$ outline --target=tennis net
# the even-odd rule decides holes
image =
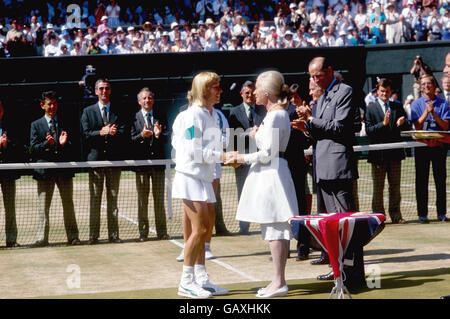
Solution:
[[[101,169],[105,170],[116,169],[120,170],[120,182],[118,180],[117,211],[108,210],[107,199],[110,194],[105,188],[101,196],[100,211],[100,232],[98,236],[100,241],[107,241],[114,226],[108,223],[108,215],[114,214],[117,219],[119,237],[125,241],[136,241],[144,231],[151,238],[158,238],[157,229],[164,233],[164,225],[160,223],[156,226],[154,213],[155,203],[151,194],[163,200],[166,225],[166,232],[172,237],[182,237],[182,221],[183,209],[182,200],[171,198],[171,182],[175,174],[173,160],[139,161],[129,160],[124,161],[73,162],[55,163],[24,163],[0,164],[1,172],[17,172],[18,179],[8,183],[5,177],[0,178],[3,195],[0,199],[0,247],[5,247],[6,242],[17,236],[17,242],[24,246],[30,245],[39,240],[45,230],[42,213],[45,209],[44,202],[48,207],[48,242],[52,244],[65,244],[68,239],[66,229],[73,220],[69,217],[64,218],[60,189],[55,185],[52,200],[39,197],[38,193],[46,185],[38,187],[38,182],[33,177],[33,171],[37,169],[52,169],[56,176],[62,176],[69,170],[74,173],[72,190],[75,218],[80,240],[84,243],[88,241],[91,232],[89,171]],[[356,183],[358,211],[372,212],[373,186],[371,164],[367,162],[367,152],[374,150],[402,149],[406,155],[401,166],[401,214],[406,221],[418,221],[417,209],[414,153],[417,148],[428,147],[418,142],[407,141],[398,143],[354,146],[358,156],[358,166],[359,178]],[[220,185],[220,200],[216,205],[216,229],[233,233],[239,233],[239,222],[234,219],[238,203],[237,189],[234,168],[223,165]],[[136,182],[137,170],[156,168],[164,167],[163,173],[159,175],[164,181],[149,186],[148,213],[148,227],[138,212],[139,203],[138,193],[144,186]],[[436,218],[436,191],[433,179],[433,173],[430,168],[428,214],[430,219]],[[388,212],[389,200],[389,189],[386,178],[383,197],[388,222],[391,222]],[[316,212],[316,194],[312,193],[312,213]],[[259,224],[251,224],[250,232],[260,231]],[[447,153],[446,163],[447,175],[450,161]],[[447,179],[447,199],[450,188]]]

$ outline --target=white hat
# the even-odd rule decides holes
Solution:
[[[171,25],[171,29],[175,29],[173,28],[179,26],[177,22],[173,22]]]
[[[129,26],[127,29],[127,31],[134,31],[134,27],[133,26]]]
[[[207,18],[205,24],[206,26],[207,24],[207,26],[211,24],[215,25],[215,23],[211,18]]]
[[[165,30],[162,34],[162,36],[169,36],[169,33],[166,31]]]
[[[339,32],[339,36],[343,36],[344,34],[344,36],[348,34],[343,30]]]
[[[120,25],[116,30],[116,32],[123,32],[123,29]]]
[[[101,19],[101,21],[108,20],[108,17],[106,16],[102,16]]]
[[[315,30],[311,30],[313,31],[310,33],[315,34],[319,33],[318,30],[314,29]]]
[[[49,23],[48,23],[46,27],[48,29],[54,29],[53,24]]]
[[[151,34],[149,37],[149,40],[155,40],[155,36]]]
[[[372,9],[375,9],[380,7],[378,3],[374,2],[372,5]]]
[[[408,0],[407,5],[414,5],[414,1],[412,0]]]
[[[290,35],[292,36],[294,34],[289,30],[285,32],[285,36]]]
[[[289,6],[289,8],[293,9],[291,8],[296,8],[297,7],[296,3],[291,3]]]

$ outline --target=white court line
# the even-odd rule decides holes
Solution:
[[[236,273],[250,281],[262,281],[258,279],[239,270],[233,267],[232,266],[221,261],[216,259],[209,260],[215,263],[235,273]],[[119,214],[119,216],[136,225],[138,225],[138,222],[131,218],[130,217]],[[176,240],[170,238],[169,242],[170,242],[183,249],[184,245]],[[153,229],[149,228],[149,231],[153,233],[154,235],[157,232]]]
[[[401,200],[401,203],[405,203],[412,206],[417,206],[417,203],[412,201]],[[367,197],[373,198],[373,195],[369,195],[362,193],[358,193],[358,196]],[[428,208],[432,209],[436,209],[437,207],[433,205],[428,205]],[[450,209],[447,209],[447,212],[450,212]],[[386,199],[386,197],[382,198],[385,199]]]

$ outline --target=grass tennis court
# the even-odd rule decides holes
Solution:
[[[154,240],[143,243],[129,241],[123,244],[112,244],[106,243],[93,246],[82,246],[70,247],[58,245],[33,249],[5,249],[0,251],[0,271],[3,275],[0,280],[0,298],[112,298],[179,299],[176,293],[181,273],[181,264],[174,260],[179,253],[182,240],[178,238],[167,241]],[[366,276],[373,274],[373,269],[378,270],[380,275],[379,288],[367,289],[352,293],[353,299],[424,299],[434,299],[450,294],[450,223],[434,222],[424,225],[414,222],[403,225],[388,224],[383,232],[365,247],[365,260]],[[257,289],[269,281],[272,275],[272,266],[267,244],[261,240],[260,234],[256,232],[249,236],[213,237],[212,250],[218,258],[207,262],[207,267],[213,282],[227,287],[230,291],[228,295],[214,298],[253,299]],[[291,240],[291,255],[286,268],[287,280],[291,290],[286,298],[327,299],[333,285],[331,281],[316,281],[315,276],[330,271],[327,265],[311,266],[308,261],[296,262],[294,252],[296,241]],[[313,252],[310,257],[319,257],[319,252]]]
[[[134,172],[123,170],[119,195],[120,237],[125,240],[125,244],[108,244],[106,238],[106,207],[102,207],[101,245],[67,247],[58,190],[55,189],[50,216],[50,247],[29,249],[27,245],[35,241],[37,218],[37,194],[35,181],[29,176],[24,176],[17,182],[17,219],[19,231],[18,242],[24,247],[16,249],[0,249],[0,298],[150,298],[178,299],[176,292],[181,273],[181,264],[174,259],[180,253],[182,244],[181,213],[181,201],[173,200],[173,217],[166,222],[172,239],[168,241],[155,241],[156,234],[150,234],[152,241],[138,244],[137,213],[137,198]],[[408,157],[402,164],[401,206],[403,217],[409,222],[404,225],[392,225],[388,215],[386,229],[365,248],[366,276],[376,269],[381,275],[380,288],[363,290],[352,294],[354,299],[376,298],[386,299],[391,298],[406,299],[427,298],[436,299],[443,295],[450,295],[450,223],[436,222],[434,182],[430,171],[429,192],[429,217],[432,222],[426,225],[417,223],[414,169],[414,158]],[[252,223],[250,236],[213,237],[212,250],[218,259],[206,262],[212,281],[228,288],[231,293],[219,298],[254,299],[255,291],[271,279],[272,269],[268,245],[261,240],[258,225]],[[326,299],[333,286],[333,282],[319,282],[314,278],[329,271],[328,265],[310,266],[309,261],[295,262],[296,240],[291,240],[291,254],[286,271],[290,292],[286,298],[303,298]],[[87,173],[79,173],[74,180],[74,200],[81,240],[86,243],[89,233],[89,198]],[[224,219],[228,229],[235,234],[238,230],[238,222],[233,219],[237,206],[237,198],[233,168],[224,167],[221,183]],[[358,194],[361,211],[371,211],[372,184],[369,164],[364,160],[359,160]],[[4,216],[0,220],[0,245],[4,246]],[[149,205],[150,227],[154,229],[153,209],[151,199]],[[386,184],[385,191],[385,206],[387,211],[388,196]],[[309,257],[314,258],[319,256],[320,252],[313,252]],[[3,204],[0,196],[0,210],[3,216]],[[447,178],[447,195],[450,189],[450,182]],[[447,172],[450,165],[447,157]]]

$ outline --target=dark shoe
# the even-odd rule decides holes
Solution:
[[[303,261],[309,259],[309,256],[305,254],[300,254],[296,257],[296,261]]]
[[[75,245],[73,246],[77,245],[81,245],[81,240],[80,242],[79,238],[75,238],[73,239],[68,241],[68,245]]]
[[[148,237],[146,236],[140,236],[138,241],[140,242],[144,242],[148,241]]]
[[[46,241],[36,241],[32,246],[36,248],[37,247],[44,247],[48,245],[48,242]]]
[[[110,237],[109,240],[110,243],[123,243],[123,241],[118,237]]]
[[[20,247],[20,245],[16,242],[7,242],[6,245],[6,247],[11,248]]]
[[[96,238],[90,238],[88,242],[88,245],[93,245],[98,244],[98,239]]]
[[[405,220],[402,218],[399,219],[391,222],[393,223],[391,224],[406,224],[406,220]]]
[[[334,278],[334,276],[333,271],[329,272],[328,274],[322,275],[317,276],[317,280],[333,280]]]
[[[423,216],[419,217],[419,221],[420,223],[425,224],[429,223],[429,221],[427,217],[421,217]]]
[[[171,237],[167,234],[162,234],[164,235],[158,236],[159,241],[160,240],[169,240],[170,238]]]
[[[314,260],[310,262],[312,266],[313,265],[316,265],[329,264],[329,260],[328,256],[324,257],[322,256],[318,259]]]
[[[439,215],[438,218],[439,222],[440,221],[446,222],[450,220],[444,215]]]

